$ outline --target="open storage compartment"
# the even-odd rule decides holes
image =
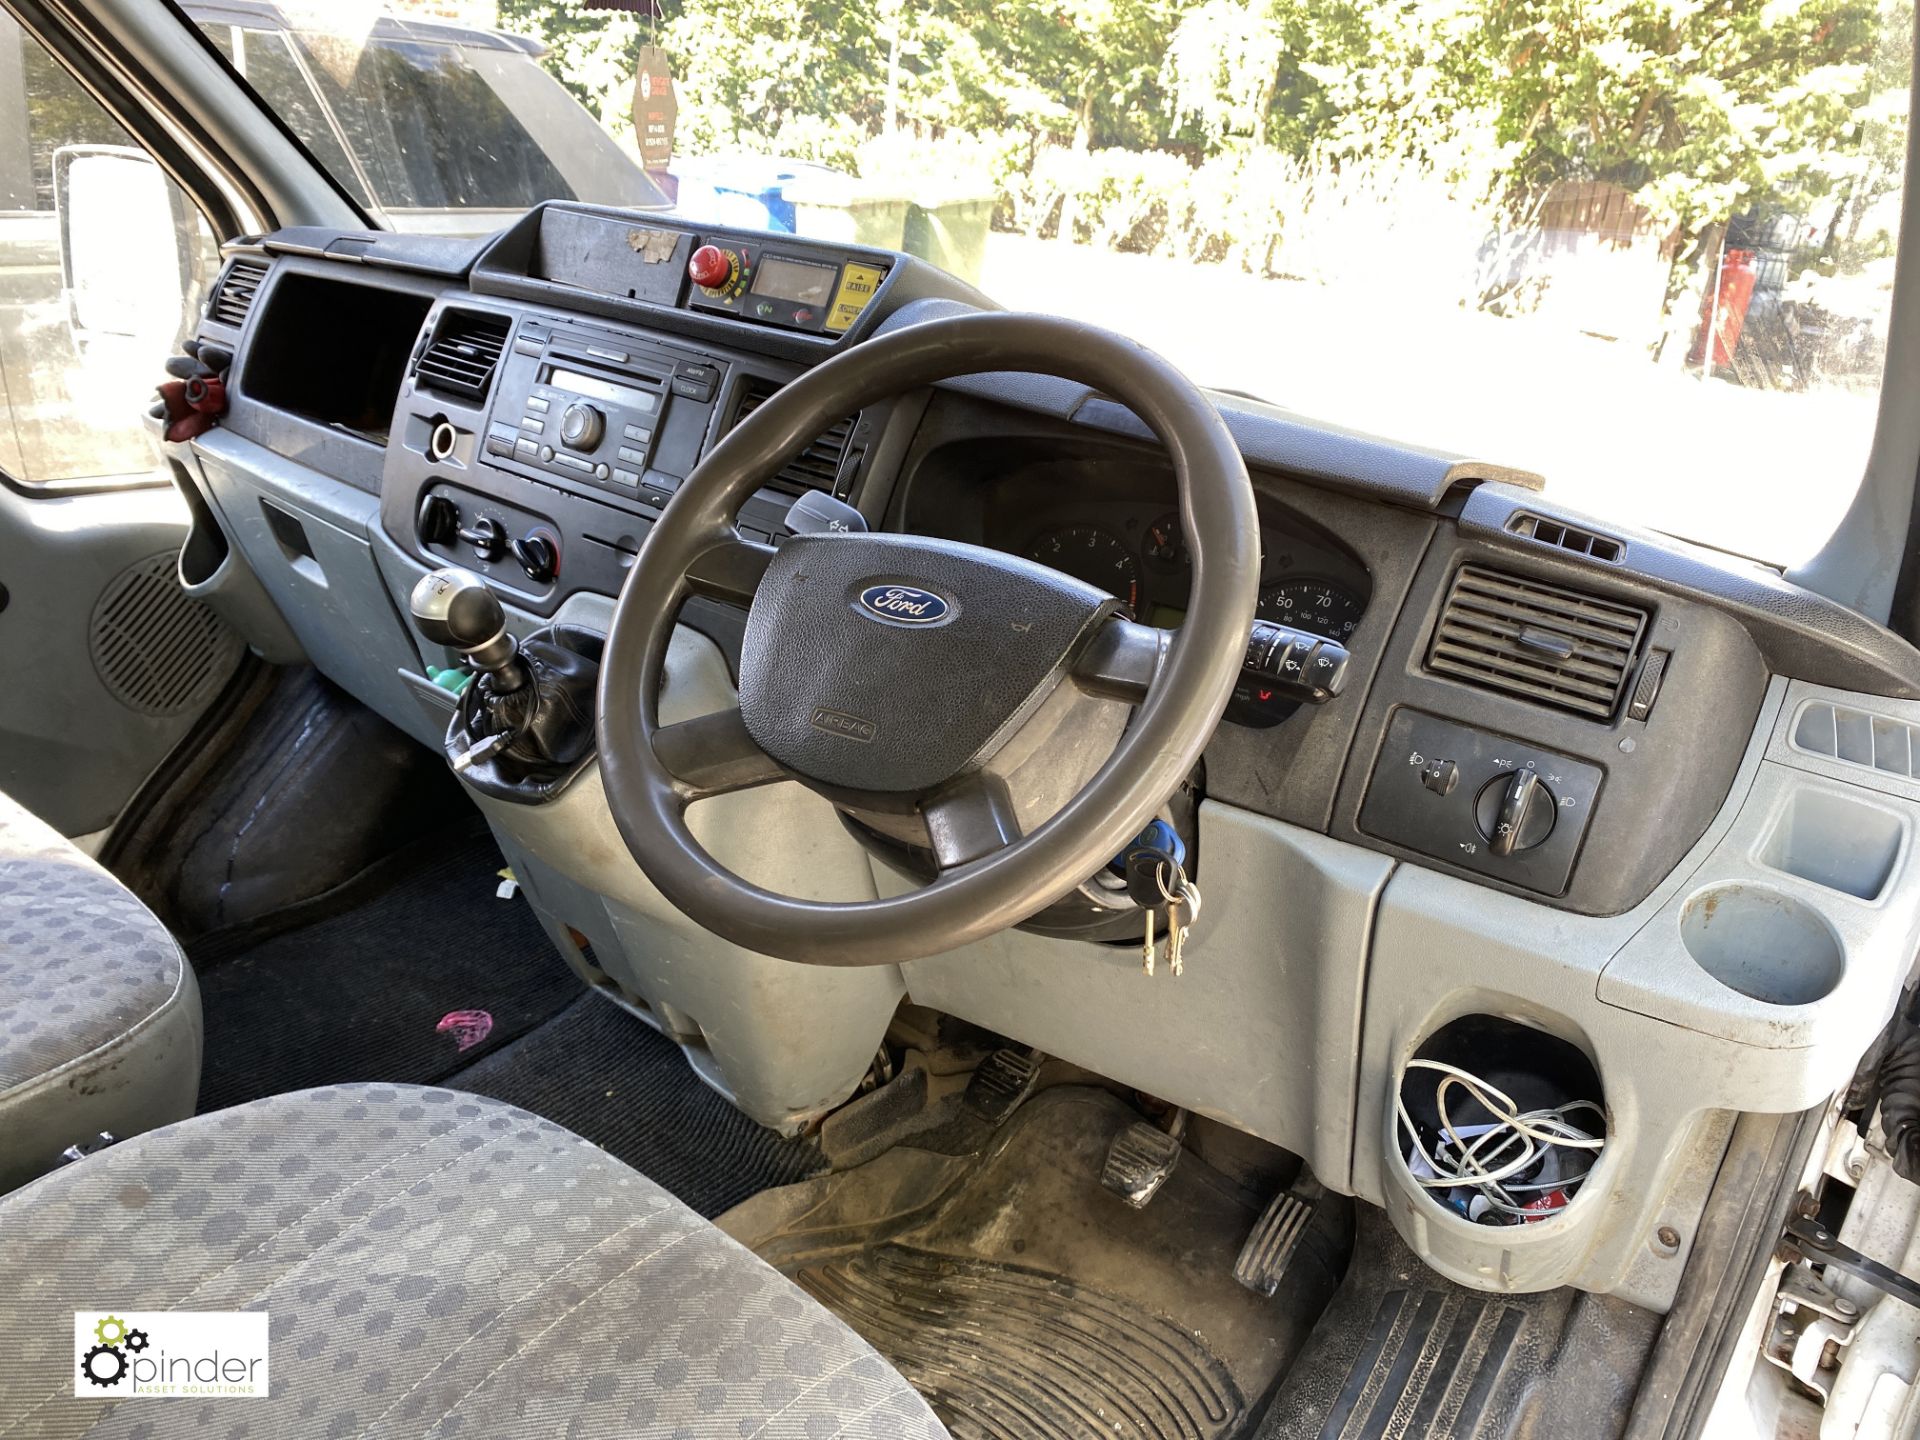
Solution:
[[[1809,788],[1794,791],[1774,820],[1755,857],[1767,867],[1862,900],[1875,901],[1885,889],[1899,859],[1906,828],[1901,817],[1886,808],[1833,791]]]
[[[1389,1209],[1397,1227],[1415,1248],[1442,1261],[1442,1271],[1492,1291],[1538,1291],[1565,1284],[1587,1249],[1584,1219],[1598,1213],[1597,1196],[1604,1185],[1611,1128],[1602,1081],[1591,1057],[1579,1045],[1531,1024],[1490,1013],[1459,1015],[1433,1030],[1399,1067],[1387,1105]]]
[[[427,296],[294,271],[278,276],[269,290],[264,317],[256,324],[240,375],[240,389],[247,397],[378,445],[385,445],[404,371],[432,303]]]

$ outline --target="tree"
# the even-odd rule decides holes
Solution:
[[[1046,139],[1064,140],[1081,149],[1153,147],[1165,138],[1164,107],[1159,94],[1161,61],[1183,0],[1066,0],[995,7],[953,6],[949,8],[933,18],[951,38],[940,56],[977,58],[975,102],[955,116],[957,122],[995,130],[1024,122]]]
[[[1506,60],[1496,95],[1502,136],[1521,148],[1515,173],[1529,183],[1571,176],[1614,180],[1635,187],[1640,201],[1690,234],[1755,205],[1797,207],[1830,191],[1858,148],[1864,109],[1872,103],[1872,64],[1884,20],[1873,0],[1719,0],[1699,6],[1684,0],[1522,0],[1487,12],[1489,49]]]
[[[644,23],[631,14],[584,10],[565,0],[498,0],[499,25],[503,30],[536,38],[548,47],[542,63],[608,130],[624,138],[632,138],[631,91],[637,53],[646,38]]]
[[[883,119],[888,50],[874,5],[843,0],[687,0],[661,29],[661,41],[674,61],[681,122],[691,150],[743,147],[767,153],[850,149],[880,128]],[[783,143],[783,136],[803,138],[805,144]]]
[[[1265,145],[1283,67],[1289,56],[1288,41],[1276,17],[1256,0],[1206,0],[1181,16],[1167,51],[1161,75],[1168,93],[1168,107],[1177,123],[1194,124],[1209,149],[1216,149],[1230,137],[1246,137],[1256,146]]]

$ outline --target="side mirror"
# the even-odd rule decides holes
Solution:
[[[193,215],[183,195],[145,151],[119,145],[69,145],[53,151],[53,172],[63,283],[70,327],[82,353],[100,339],[133,340],[155,357],[169,352],[182,336],[195,260]]]

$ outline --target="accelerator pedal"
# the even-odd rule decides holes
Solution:
[[[1180,1157],[1186,1122],[1186,1111],[1176,1111],[1168,1129],[1147,1121],[1137,1121],[1125,1127],[1112,1139],[1103,1167],[1101,1185],[1135,1209],[1145,1209],[1172,1174]]]
[[[1319,1201],[1326,1192],[1312,1177],[1304,1177],[1293,1189],[1280,1191],[1268,1205],[1244,1243],[1233,1269],[1234,1280],[1248,1291],[1270,1298],[1276,1293],[1287,1268],[1312,1223]]]
[[[991,1053],[976,1069],[964,1093],[963,1103],[968,1110],[991,1126],[998,1127],[1033,1093],[1045,1057],[1038,1051],[1003,1048]]]

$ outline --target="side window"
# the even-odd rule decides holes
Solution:
[[[114,120],[12,18],[0,11],[0,475],[18,486],[62,489],[154,480],[158,461],[143,420],[165,359],[184,338],[218,264],[218,248],[198,211]]]

